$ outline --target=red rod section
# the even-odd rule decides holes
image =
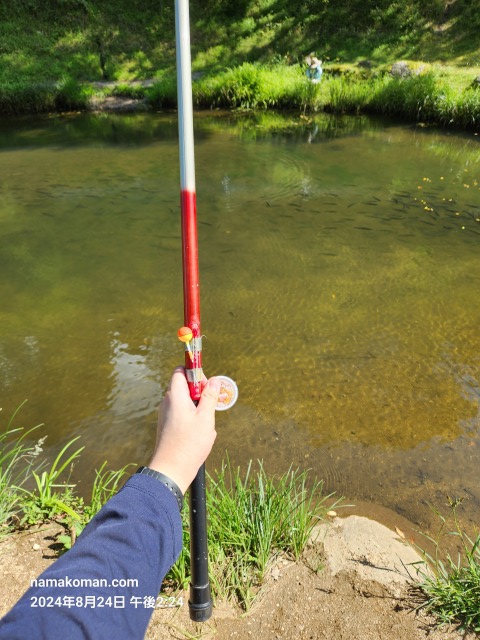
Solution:
[[[192,330],[194,344],[196,339],[201,339],[200,314],[200,300],[198,254],[198,244],[196,198],[195,192],[187,190],[181,190],[182,247],[183,269],[184,315],[184,324]],[[201,380],[202,358],[201,350],[197,350],[194,345],[193,351],[193,362],[188,352],[185,353],[185,368],[192,370],[192,375],[188,375],[190,394],[193,401],[198,401],[201,396]]]

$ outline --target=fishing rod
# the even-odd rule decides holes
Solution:
[[[178,330],[178,337],[185,345],[185,370],[191,398],[196,405],[200,399],[204,381],[202,366],[202,337],[200,319],[200,306],[196,196],[194,150],[189,10],[189,0],[175,0],[176,51],[179,142],[181,201],[182,252],[183,272],[184,326]],[[208,566],[207,521],[205,474],[205,466],[203,463],[189,489],[190,525],[190,569],[191,575],[189,605],[190,618],[197,622],[207,621],[212,615],[212,602]],[[222,410],[230,408],[238,398],[238,390],[233,380],[220,375],[221,381],[220,397],[215,409]]]
[[[178,337],[185,345],[185,370],[191,399],[196,405],[200,400],[204,382],[202,366],[202,338],[200,316],[200,302],[196,197],[191,66],[189,0],[175,0],[176,53],[180,175],[184,315],[184,326],[178,330]],[[198,623],[206,621],[211,617],[213,608],[208,570],[208,556],[205,463],[200,468],[189,489],[190,537],[190,584],[189,607],[190,618]],[[226,410],[235,404],[239,392],[234,381],[225,376],[219,376],[221,380],[220,396],[215,410]]]
[[[178,336],[185,344],[185,368],[191,399],[197,404],[201,396],[202,368],[198,251],[193,124],[190,39],[189,0],[175,0],[176,52],[180,171],[184,315],[184,327],[178,331]],[[203,463],[189,489],[190,499],[190,539],[191,577],[189,603],[190,619],[201,622],[208,620],[212,613],[212,603],[208,567],[207,523],[206,504],[205,467]]]

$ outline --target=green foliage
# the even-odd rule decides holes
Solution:
[[[461,528],[457,517],[456,510],[461,501],[450,501],[455,528],[450,534],[456,538],[459,543],[460,549],[456,560],[447,552],[445,560],[442,560],[441,540],[448,521],[440,513],[436,512],[441,521],[441,527],[436,539],[426,536],[435,547],[435,552],[434,556],[424,552],[426,559],[431,571],[418,570],[422,579],[420,586],[425,596],[425,602],[420,606],[428,611],[435,614],[440,625],[453,623],[461,625],[462,630],[480,632],[480,533],[473,539],[466,534]]]
[[[70,77],[65,77],[56,85],[55,106],[57,111],[67,111],[84,109],[87,107],[89,99],[93,93],[93,89],[82,84]]]
[[[61,479],[66,473],[70,474],[84,447],[72,451],[72,447],[79,437],[73,438],[60,451],[47,470],[42,470],[46,462],[39,458],[46,437],[41,438],[34,444],[26,444],[40,425],[28,430],[18,427],[14,428],[13,424],[23,404],[15,412],[0,435],[0,538],[9,533],[17,526],[27,526],[48,520],[55,519],[64,526],[68,534],[59,538],[66,548],[70,548],[72,541],[80,534],[84,527],[100,509],[118,490],[130,465],[116,471],[106,469],[106,461],[96,472],[90,499],[87,504],[75,493],[75,484]]]
[[[466,128],[478,126],[480,115],[480,91],[470,88],[452,89],[440,73],[423,64],[413,65],[413,74],[404,78],[393,77],[389,73],[368,75],[357,73],[333,75],[326,72],[320,84],[313,84],[307,80],[300,65],[245,63],[237,67],[205,75],[193,83],[193,94],[194,104],[199,107],[251,110],[262,109],[300,109],[303,113],[322,110],[337,114],[376,114],[399,117],[412,121],[419,121]],[[165,74],[163,80],[146,91],[151,104],[158,108],[176,106],[176,84],[174,75]]]
[[[54,90],[54,86],[33,85],[22,82],[5,82],[0,85],[0,112],[7,115],[11,115],[23,113],[37,113],[53,111],[55,107]]]
[[[77,537],[81,534],[85,526],[84,522],[76,521],[70,524],[67,520],[60,520],[58,521],[66,527],[67,533],[58,536],[56,541],[62,544],[64,549],[67,550],[71,549],[75,542]]]
[[[202,107],[213,106],[223,108],[248,110],[255,109],[280,108],[315,108],[318,102],[318,96],[320,92],[320,85],[314,85],[307,80],[302,69],[299,65],[288,65],[281,63],[265,65],[249,63],[245,63],[237,67],[232,68],[203,77],[193,84],[193,97],[196,105]]]
[[[439,0],[379,0],[375,2],[352,0],[342,3],[307,0],[209,0],[191,4],[192,60],[194,70],[205,75],[193,86],[197,106],[242,109],[300,109],[304,112],[325,109],[338,113],[375,112],[470,127],[478,124],[478,95],[468,91],[460,97],[463,86],[453,96],[435,86],[435,94],[428,93],[428,80],[412,78],[410,83],[372,82],[367,76],[367,87],[358,85],[354,76],[349,77],[349,87],[339,81],[327,88],[326,77],[318,87],[305,82],[302,66],[305,54],[313,50],[325,60],[327,73],[365,59],[378,68],[399,59],[455,60],[457,65],[470,65],[471,74],[465,88],[479,72],[471,67],[480,63],[477,34],[480,27],[480,14],[468,0],[445,4]],[[10,114],[87,109],[92,90],[83,83],[98,80],[128,81],[155,78],[156,84],[148,89],[117,87],[111,92],[132,97],[145,96],[153,109],[176,107],[174,4],[147,0],[52,0],[14,0],[0,5],[0,113]]]
[[[374,93],[370,102],[370,107],[376,112],[385,115],[399,115],[414,120],[433,120],[435,115],[436,83],[434,73],[417,74],[407,78],[391,78],[387,76],[374,84]]]
[[[146,95],[147,101],[154,109],[173,108],[177,106],[177,90],[176,75],[172,72],[171,72],[155,82],[153,86],[146,90]]]
[[[76,500],[72,490],[75,485],[58,482],[61,475],[78,458],[84,447],[79,448],[71,454],[67,453],[70,448],[79,438],[78,436],[66,444],[56,457],[48,471],[44,471],[40,474],[33,470],[32,473],[36,486],[33,491],[20,486],[14,488],[24,493],[24,501],[22,507],[23,514],[22,523],[29,525],[51,519],[60,513],[65,513],[72,518],[80,520],[80,516],[75,512]],[[57,489],[61,489],[60,493]]]
[[[324,59],[328,56],[353,63],[361,57],[380,62],[412,57],[433,60],[458,59],[461,64],[478,64],[479,57],[477,32],[480,27],[480,13],[476,4],[467,0],[445,3],[440,0],[391,0],[334,2],[306,0],[208,0],[191,4],[193,66],[197,70],[234,68],[245,62],[261,62],[267,65],[273,58],[298,63],[311,49]],[[78,81],[103,79],[128,80],[155,77],[175,67],[175,37],[173,3],[133,0],[13,0],[0,5],[0,81],[10,83],[41,84],[45,81],[56,82],[65,75]]]
[[[329,95],[326,105],[326,110],[339,114],[350,113],[359,113],[363,111],[368,103],[370,92],[369,83],[365,81],[358,81],[352,80],[346,77],[335,77],[328,83]]]
[[[262,584],[274,558],[282,553],[295,560],[300,557],[308,542],[314,526],[324,517],[327,510],[326,501],[330,496],[321,496],[322,482],[309,482],[308,473],[292,469],[277,479],[268,477],[261,463],[255,473],[250,462],[244,475],[227,461],[215,475],[208,477],[207,506],[209,517],[209,551],[212,559],[211,574],[213,590],[216,596],[235,599],[245,610],[250,607]],[[178,588],[185,588],[189,577],[189,543],[188,510],[184,509],[184,550],[166,580]]]
[[[329,96],[324,105],[325,110],[335,113],[369,113],[403,118],[410,121],[418,121],[465,128],[477,127],[480,120],[480,93],[473,89],[453,90],[435,71],[429,70],[424,73],[418,73],[406,78],[396,78],[387,74],[364,80],[360,78],[333,78],[328,82]]]
[[[64,509],[65,513],[64,517],[57,521],[63,525],[66,531],[65,534],[58,536],[57,540],[62,544],[65,550],[71,549],[76,539],[82,532],[85,527],[107,501],[119,490],[119,486],[131,464],[127,465],[121,469],[116,471],[106,469],[107,462],[105,460],[100,469],[95,472],[96,476],[93,485],[90,500],[86,505],[82,499],[75,496],[73,502],[75,507],[75,511]]]
[[[28,84],[24,81],[0,83],[0,113],[11,115],[29,113],[42,113],[56,111],[66,111],[83,109],[87,106],[89,98],[93,92],[91,88],[81,84],[70,78],[66,77],[57,83]]]
[[[32,445],[27,444],[28,440],[40,425],[27,430],[21,427],[12,427],[17,415],[24,403],[22,403],[13,414],[5,428],[0,434],[0,539],[11,531],[14,525],[13,518],[17,518],[21,508],[20,497],[17,487],[21,487],[28,478],[30,472],[39,466],[38,457],[42,450],[43,439],[38,440],[36,444]]]
[[[128,464],[120,470],[106,470],[106,460],[99,469],[95,471],[96,475],[92,489],[90,502],[85,508],[85,516],[84,520],[89,521],[113,495],[115,495],[119,489],[120,482],[122,482],[126,474],[128,469],[133,464]]]

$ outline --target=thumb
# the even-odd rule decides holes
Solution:
[[[200,400],[198,405],[198,409],[203,412],[203,411],[210,412],[214,412],[220,394],[221,382],[220,378],[213,377],[208,380],[203,389]]]

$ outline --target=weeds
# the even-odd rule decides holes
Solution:
[[[37,487],[33,490],[28,490],[20,486],[13,487],[24,494],[24,500],[22,506],[23,515],[22,524],[30,525],[50,519],[61,513],[65,513],[74,519],[81,520],[74,508],[76,502],[73,490],[75,484],[59,484],[59,479],[67,467],[73,463],[78,458],[84,447],[79,448],[65,459],[65,455],[70,448],[79,438],[78,436],[66,444],[56,457],[48,471],[44,471],[40,474],[35,471],[31,471]],[[56,491],[61,488],[61,492]]]
[[[91,519],[110,498],[117,493],[120,484],[127,472],[127,470],[133,463],[128,464],[120,470],[104,470],[107,464],[106,460],[102,465],[99,470],[96,470],[96,475],[92,490],[90,503],[85,509],[89,520]]]
[[[477,127],[480,120],[480,91],[469,87],[451,88],[442,75],[428,67],[426,71],[403,78],[397,78],[385,73],[363,77],[359,74],[329,75],[328,70],[319,84],[308,82],[300,65],[245,63],[239,66],[204,76],[193,83],[193,97],[195,105],[202,108],[219,108],[249,110],[284,109],[301,110],[304,114],[321,110],[336,114],[374,114],[442,125],[469,128]],[[176,83],[174,78],[167,75],[147,91],[147,99],[156,109],[176,106]]]
[[[386,73],[364,73],[348,71],[336,76],[327,66],[321,83],[315,85],[307,80],[301,65],[278,62],[268,64],[248,63],[202,75],[193,82],[193,100],[196,107],[250,110],[285,109],[300,110],[304,113],[322,110],[336,114],[374,114],[467,129],[477,127],[480,121],[480,91],[468,84],[450,85],[451,76],[445,77],[445,71],[419,65],[409,77],[399,78]],[[60,82],[29,85],[18,82],[3,83],[0,87],[0,113],[10,114],[87,109],[95,92],[92,87],[65,76]],[[115,95],[145,100],[154,109],[175,108],[177,103],[176,75],[173,70],[163,70],[152,86],[120,84],[102,89],[100,94],[104,96]]]
[[[38,462],[38,457],[42,450],[42,446],[45,438],[38,440],[36,444],[32,445],[27,444],[27,440],[41,425],[26,430],[21,427],[13,427],[13,424],[24,402],[16,410],[7,424],[5,431],[0,436],[0,539],[11,531],[13,527],[13,517],[17,518],[20,510],[20,496],[18,490],[24,484],[32,470]]]
[[[55,518],[68,530],[68,536],[61,536],[59,540],[68,549],[84,527],[99,510],[107,500],[116,494],[130,464],[117,471],[106,470],[106,461],[97,472],[88,504],[75,492],[75,484],[68,481],[73,467],[85,447],[71,450],[79,436],[69,441],[60,451],[47,470],[43,469],[46,461],[39,459],[46,436],[41,438],[34,444],[30,445],[26,442],[41,425],[28,430],[21,428],[13,428],[13,424],[23,404],[17,408],[9,421],[4,432],[0,434],[0,538],[13,530],[17,526],[28,526]],[[68,472],[67,481],[61,478]],[[30,487],[24,486],[28,482]]]
[[[265,579],[273,559],[281,553],[296,560],[300,557],[311,535],[313,527],[324,518],[327,510],[326,502],[331,496],[321,496],[322,482],[308,483],[308,473],[291,469],[276,480],[267,476],[262,464],[254,472],[251,462],[243,475],[239,468],[233,469],[228,460],[215,475],[208,475],[207,506],[209,517],[209,551],[212,562],[211,575],[213,592],[218,597],[234,599],[244,610],[249,608]],[[168,577],[171,586],[184,589],[189,579],[189,536],[187,511],[184,515],[184,550]]]
[[[435,552],[433,556],[424,552],[425,559],[432,572],[428,572],[420,568],[419,573],[421,578],[420,587],[424,594],[426,599],[420,607],[436,615],[440,625],[454,623],[460,624],[464,630],[480,631],[480,533],[473,539],[462,530],[457,517],[456,510],[461,501],[449,499],[449,504],[453,515],[454,529],[449,535],[456,537],[460,547],[456,561],[449,552],[442,561],[441,539],[445,534],[447,519],[439,513],[435,511],[441,522],[440,530],[436,538],[426,536],[429,541],[434,544]]]
[[[67,550],[72,547],[76,540],[90,520],[94,517],[105,503],[119,490],[119,486],[131,464],[129,464],[117,471],[105,470],[107,464],[106,460],[98,471],[96,469],[96,476],[93,484],[90,501],[85,505],[83,499],[77,497],[74,503],[75,509],[72,515],[70,510],[65,510],[65,516],[57,521],[65,527],[65,534],[58,536],[58,540]],[[68,506],[72,507],[72,503]]]
[[[40,113],[79,110],[87,108],[91,96],[94,92],[92,88],[82,84],[69,77],[65,77],[58,82],[30,83],[22,81],[5,82],[0,85],[0,114],[15,115],[29,113]]]
[[[327,510],[326,501],[331,496],[321,496],[322,483],[317,481],[309,482],[308,473],[291,469],[276,480],[269,477],[260,462],[256,470],[249,464],[245,474],[233,468],[228,459],[216,473],[208,476],[207,507],[209,515],[209,544],[212,588],[215,596],[234,599],[244,610],[249,608],[262,585],[274,559],[281,553],[295,561],[301,556],[316,523],[323,519]],[[22,516],[17,519],[17,525],[26,526],[53,519],[63,525],[66,532],[57,539],[68,550],[94,515],[117,492],[130,464],[118,471],[106,470],[105,462],[97,472],[88,504],[75,493],[75,485],[69,481],[72,466],[78,459],[84,447],[75,448],[78,437],[71,440],[62,448],[46,471],[32,464],[41,451],[40,444],[29,446],[23,441],[34,430],[13,429],[11,425],[15,414],[0,439],[0,508],[5,532],[12,529],[6,525],[16,511]],[[184,545],[180,557],[166,578],[167,585],[173,589],[186,588],[190,576],[189,527],[189,515],[187,506],[183,511]],[[22,486],[26,480],[33,481],[33,489]],[[61,478],[68,472],[67,481]]]
[[[209,518],[209,545],[211,585],[215,597],[232,599],[246,610],[251,606],[262,586],[275,558],[282,555],[298,561],[309,541],[315,524],[325,518],[327,511],[339,504],[326,506],[332,495],[322,496],[322,482],[309,480],[308,472],[290,469],[279,478],[268,477],[261,462],[255,471],[251,462],[243,475],[239,468],[234,469],[227,459],[220,470],[208,476],[207,507]],[[75,485],[60,478],[79,457],[84,447],[74,449],[75,437],[63,447],[47,470],[40,471],[43,438],[30,446],[27,441],[41,425],[28,430],[12,427],[20,406],[0,435],[0,538],[20,524],[27,525],[54,518],[65,527],[65,534],[58,538],[66,549],[70,548],[85,526],[107,500],[116,493],[129,465],[118,471],[106,470],[106,462],[97,470],[89,504],[75,493]],[[433,555],[424,552],[425,562],[418,563],[419,585],[425,596],[424,609],[436,615],[440,624],[458,623],[466,630],[480,631],[480,532],[473,539],[461,529],[456,511],[460,501],[450,500],[455,529],[448,534],[457,538],[460,550],[456,559],[448,552],[442,560],[441,541],[448,522],[440,513],[441,527],[436,538],[426,536],[436,549]],[[166,577],[166,585],[172,589],[185,589],[189,579],[189,516],[187,507],[183,510],[184,544],[180,557]],[[34,489],[28,489],[23,485],[30,479],[34,479]]]

